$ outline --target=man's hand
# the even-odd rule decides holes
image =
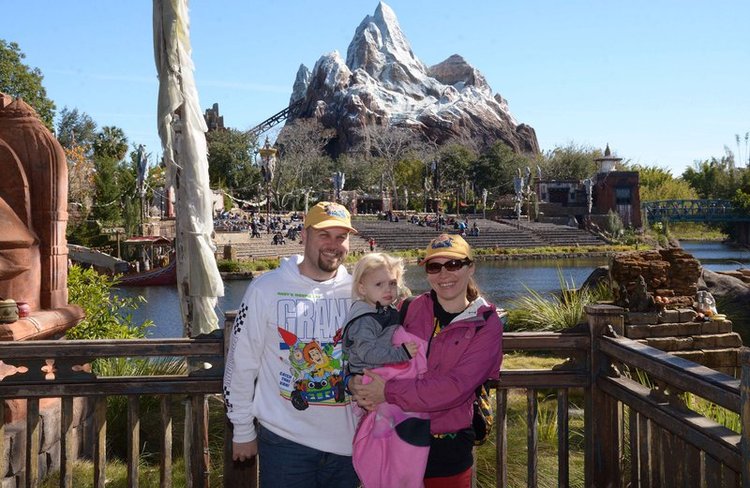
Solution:
[[[243,443],[239,443],[233,442],[233,460],[242,462],[251,459],[257,455],[258,448],[257,443],[257,438],[255,440]]]

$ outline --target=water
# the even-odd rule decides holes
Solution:
[[[527,287],[541,293],[554,292],[560,290],[560,277],[573,286],[580,286],[596,267],[607,263],[607,258],[578,258],[572,259],[517,260],[513,261],[478,261],[475,276],[484,296],[501,307],[508,307],[513,298],[526,292]],[[133,313],[134,320],[139,323],[149,318],[157,325],[149,332],[153,338],[182,337],[182,332],[176,288],[163,287],[133,287],[118,289],[117,294],[121,296],[144,296],[148,302]],[[750,251],[716,242],[684,242],[683,247],[701,261],[706,268],[716,271],[750,267]],[[221,312],[237,309],[250,280],[225,281],[225,296],[220,298],[218,305]],[[423,268],[416,265],[409,265],[404,280],[415,295],[428,289]]]
[[[682,247],[700,261],[704,267],[713,271],[718,271],[735,270],[743,267],[750,268],[750,250],[742,247],[730,246],[721,242],[699,241],[693,242],[683,242]]]

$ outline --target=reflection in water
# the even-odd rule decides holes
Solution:
[[[559,259],[500,261],[485,261],[477,263],[476,280],[484,295],[491,301],[502,307],[507,307],[512,299],[525,292],[527,287],[541,293],[554,292],[560,290],[560,276],[571,286],[580,286],[595,267],[608,263],[606,258],[578,258],[574,259]],[[119,296],[143,296],[148,301],[133,314],[135,321],[139,323],[149,317],[156,325],[151,332],[152,337],[180,337],[182,332],[176,288],[172,287],[132,287],[116,290]],[[705,267],[716,271],[750,267],[750,250],[739,248],[734,248],[718,242],[685,242],[683,247],[701,261]],[[226,311],[236,309],[250,280],[225,282],[225,296],[219,299],[220,317]],[[407,286],[416,294],[428,290],[423,268],[415,264],[407,267],[405,278]]]

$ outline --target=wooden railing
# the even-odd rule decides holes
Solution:
[[[117,340],[113,341],[58,341],[0,342],[0,400],[22,399],[26,401],[25,443],[26,449],[24,468],[17,476],[22,486],[39,487],[41,446],[50,433],[40,422],[40,399],[60,398],[60,486],[73,487],[73,465],[77,455],[73,451],[77,427],[73,417],[81,418],[81,414],[74,414],[74,398],[86,398],[90,404],[78,407],[91,410],[89,429],[93,432],[92,452],[94,487],[104,487],[107,456],[107,398],[114,396],[127,397],[127,472],[128,486],[137,487],[140,457],[141,416],[138,411],[142,396],[154,396],[160,400],[160,487],[172,487],[172,467],[173,419],[171,405],[174,398],[187,398],[185,451],[190,454],[186,457],[188,486],[208,486],[209,459],[207,455],[206,396],[221,393],[224,349],[222,336],[202,339]],[[90,371],[91,362],[98,358],[148,358],[184,358],[191,372],[180,375],[158,376],[98,377]],[[0,425],[0,473],[7,473],[4,425]],[[0,414],[4,415],[5,403],[0,401]]]
[[[622,337],[622,309],[601,304],[588,308],[589,326],[562,333],[505,333],[504,351],[540,352],[562,358],[554,368],[542,370],[503,370],[496,387],[497,487],[508,485],[508,398],[521,390],[526,396],[527,437],[527,487],[538,487],[538,418],[540,394],[553,391],[556,399],[557,461],[557,486],[614,487],[669,487],[673,486],[750,487],[748,428],[737,433],[690,409],[684,400],[686,391],[738,416],[738,425],[750,425],[750,354],[742,352],[742,381]],[[159,397],[161,422],[159,455],[160,487],[173,486],[172,427],[171,399],[188,398],[185,439],[186,486],[256,486],[256,463],[238,465],[225,456],[223,471],[209,480],[206,396],[220,394],[224,347],[221,336],[195,340],[188,339],[125,341],[41,341],[29,343],[0,343],[0,399],[27,399],[25,470],[21,486],[39,486],[39,464],[33,461],[43,441],[39,417],[39,399],[61,397],[60,486],[72,487],[73,448],[73,397],[87,397],[93,404],[93,441],[94,486],[104,486],[107,430],[106,415],[107,396],[127,396],[127,473],[129,486],[138,486],[140,447],[139,397]],[[108,357],[182,357],[192,365],[190,373],[170,376],[96,377],[84,366],[94,359]],[[570,473],[570,391],[583,397],[584,451],[583,473]],[[232,447],[229,432],[224,435],[225,453]],[[8,466],[0,465],[0,472],[8,473]]]

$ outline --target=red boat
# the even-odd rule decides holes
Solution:
[[[119,280],[118,286],[150,286],[175,285],[177,281],[176,264],[176,260],[172,260],[167,266],[150,270],[145,272],[128,274],[122,276]]]
[[[172,247],[172,240],[161,236],[135,236],[124,241],[124,244],[139,247],[138,255],[147,256],[150,263],[157,263],[161,260],[169,260],[168,264],[145,271],[133,273],[128,273],[122,276],[119,281],[118,286],[150,286],[175,285],[177,281],[176,262]]]

